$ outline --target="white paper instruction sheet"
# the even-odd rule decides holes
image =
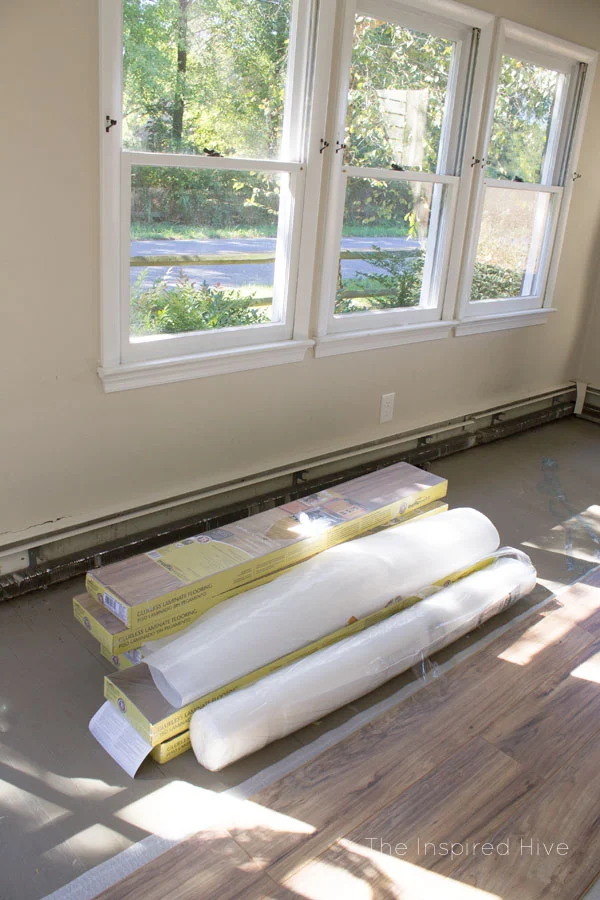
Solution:
[[[89,725],[91,733],[106,751],[130,776],[134,777],[141,764],[150,753],[152,748],[110,702],[106,701],[91,719]]]

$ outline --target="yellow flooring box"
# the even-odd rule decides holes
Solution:
[[[115,705],[144,739],[154,747],[187,730],[193,713],[209,703],[250,684],[298,660],[363,630],[418,602],[420,598],[414,597],[399,600],[368,616],[355,621],[324,637],[267,664],[179,709],[170,705],[155,686],[148,666],[144,662],[104,677],[104,697]],[[451,583],[489,564],[493,560],[487,559],[450,575],[436,586],[440,586]]]
[[[447,488],[446,480],[405,463],[398,463],[391,466],[320,492],[199,535],[88,573],[86,583],[87,592],[130,628],[137,629],[155,622],[163,622],[193,609],[198,616],[218,602],[219,596],[298,563],[330,547],[356,537],[445,496]]]
[[[191,624],[203,612],[194,606],[182,613],[175,613],[169,618],[158,622],[152,620],[145,625],[133,629],[128,628],[107,609],[88,594],[77,595],[73,600],[74,616],[100,643],[104,657],[114,662],[115,668],[120,669],[139,661],[135,656],[135,651],[144,643],[179,631]],[[420,508],[397,516],[394,522],[398,523],[428,516],[448,510],[447,503],[439,500]],[[244,586],[240,586],[215,598],[213,604],[272,580],[285,570],[280,570]],[[128,661],[124,657],[125,652],[133,654]]]
[[[153,759],[160,764],[166,763],[182,754],[191,748],[191,738],[190,731],[188,730],[154,747],[151,754]]]
[[[112,654],[101,644],[100,646],[101,654],[116,670],[120,670],[128,668],[142,661],[142,657],[139,650],[129,651],[122,654]]]

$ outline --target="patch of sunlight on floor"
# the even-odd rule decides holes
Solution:
[[[600,564],[600,505],[591,505],[586,509],[554,526],[549,533],[522,543],[523,548],[531,548],[548,552],[595,565]]]
[[[127,789],[121,785],[112,785],[100,779],[74,776],[63,776],[34,764],[28,759],[20,755],[15,754],[6,744],[0,742],[0,755],[4,764],[14,770],[15,774],[14,780],[17,785],[19,775],[29,779],[38,780],[58,793],[68,797],[79,797],[83,795],[87,798],[100,800],[107,799]]]
[[[70,815],[70,810],[66,807],[48,800],[43,796],[43,792],[37,793],[5,781],[0,781],[0,800],[3,810],[10,811],[10,818],[15,828],[17,819],[20,823],[20,830],[25,833],[33,833],[41,828],[40,819],[40,808],[43,809],[45,824],[61,818],[66,815]]]
[[[123,850],[123,838],[121,834],[101,824],[95,824],[76,833],[42,854],[42,858],[55,860],[57,851],[64,850],[71,856],[85,858],[87,868],[95,865],[95,860],[99,862],[118,853]]]
[[[502,660],[521,666],[529,664],[535,656],[563,638],[574,626],[573,621],[567,618],[563,619],[557,617],[556,612],[551,615],[538,621],[528,629],[497,657]]]
[[[285,882],[285,886],[290,888],[297,894],[310,900],[323,900],[333,898],[344,898],[344,900],[374,900],[375,896],[369,884],[360,877],[332,864],[321,861],[316,861],[308,866],[308,871],[304,870]]]
[[[599,652],[578,666],[570,672],[570,675],[576,678],[599,684],[600,684],[600,652]]]
[[[313,826],[249,801],[218,793],[181,781],[175,781],[123,808],[115,814],[120,819],[139,828],[168,840],[180,840],[199,831],[207,833],[233,829],[251,829],[258,828],[275,833],[313,834],[315,830]]]
[[[578,582],[567,589],[564,593],[565,608],[557,610],[553,615],[558,619],[562,618],[575,624],[584,623],[592,616],[600,612],[600,588],[594,585]],[[557,598],[560,603],[563,599],[559,593]]]
[[[310,863],[285,881],[285,886],[308,900],[328,900],[339,897],[345,900],[377,900],[381,898],[401,900],[474,900],[503,900],[499,896],[427,870],[393,855],[369,848],[346,839],[342,839],[325,853],[323,858]]]

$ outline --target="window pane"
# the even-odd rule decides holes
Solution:
[[[162,152],[206,153],[206,149],[228,156],[267,158],[278,156],[282,132],[291,0],[124,0],[123,107],[123,146],[129,149]]]
[[[424,283],[430,280],[445,187],[428,183],[348,178],[335,309],[335,314],[342,314],[434,305],[431,290]]]
[[[358,15],[355,24],[346,126],[346,160],[350,165],[390,168],[392,164],[405,168],[433,172],[437,170],[449,75],[454,47],[453,42],[376,19]]]
[[[540,259],[546,233],[550,223],[550,193],[527,190],[488,188],[485,195],[483,214],[470,297],[471,301],[508,298],[536,295],[539,290]]]
[[[274,266],[281,175],[252,172],[135,166],[132,170],[131,216],[130,321],[132,337],[261,324],[272,321]]]
[[[550,180],[542,176],[548,148],[553,112],[564,77],[555,71],[510,57],[503,57],[500,73],[486,170],[487,177],[537,183]]]

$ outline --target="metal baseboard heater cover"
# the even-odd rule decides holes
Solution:
[[[38,565],[34,562],[29,568],[0,577],[0,601],[10,599],[84,575],[88,570],[122,560],[132,555],[149,551],[169,542],[182,540],[202,532],[225,525],[244,517],[294,500],[401,461],[425,468],[433,461],[574,415],[575,386],[521,401],[524,407],[545,401],[551,405],[514,418],[504,418],[504,406],[487,413],[490,423],[481,428],[441,437],[436,440],[436,426],[432,427],[431,436],[421,432],[415,446],[399,451],[390,445],[390,454],[356,465],[350,465],[358,455],[355,451],[350,452],[345,466],[343,456],[339,460],[339,471],[304,482],[305,469],[289,473],[290,487],[261,494],[249,500],[222,506],[207,514],[149,530],[140,530],[137,534],[99,546],[91,544],[89,550]],[[460,431],[465,427],[465,421],[457,420],[453,427],[443,426],[441,432]],[[364,449],[365,454],[377,452],[377,441]],[[396,443],[404,443],[413,438],[408,434],[405,442],[399,435]],[[390,437],[380,443],[389,446]],[[35,561],[36,554],[34,549],[30,554]],[[511,404],[515,408],[522,404]]]

